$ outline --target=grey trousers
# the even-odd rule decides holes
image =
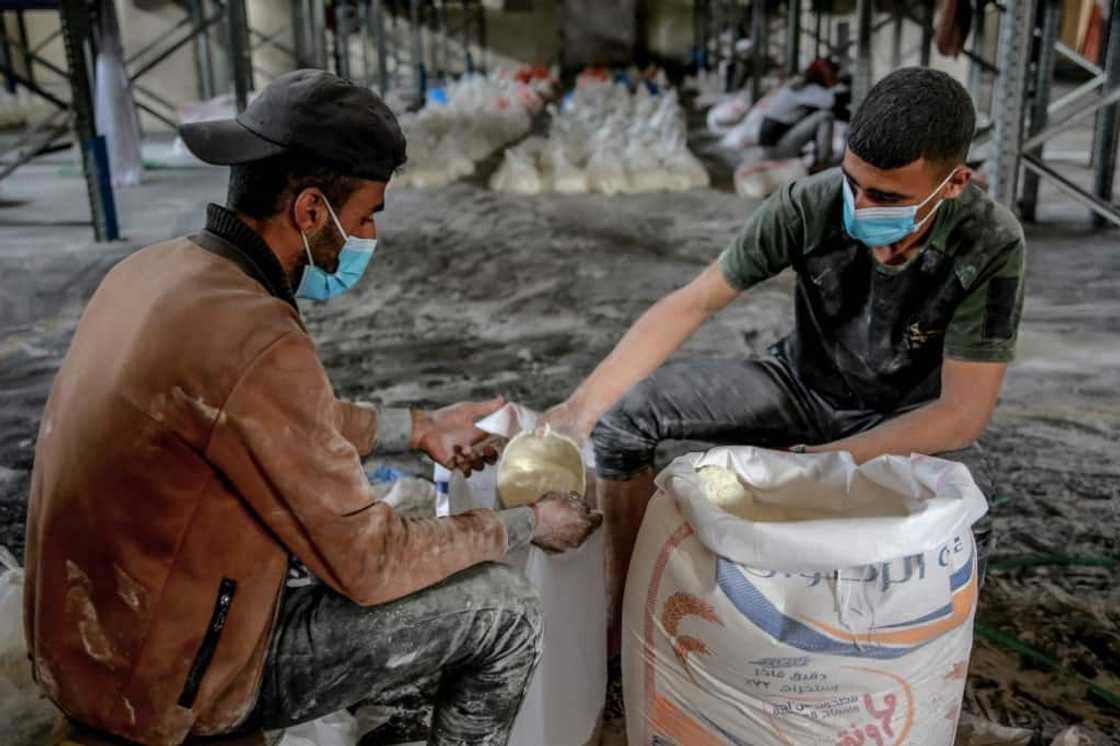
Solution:
[[[504,565],[487,563],[470,568],[434,586],[385,604],[364,608],[320,583],[285,590],[264,671],[258,702],[242,729],[276,729],[304,722],[362,702],[377,703],[379,695],[417,682],[436,679],[438,684],[429,744],[443,746],[497,746],[507,744],[511,727],[541,652],[542,617],[539,595],[521,573]]]
[[[899,413],[837,408],[802,383],[792,368],[781,358],[748,360],[706,360],[669,363],[630,390],[598,424],[592,434],[598,475],[604,479],[627,480],[654,464],[657,446],[664,441],[701,441],[712,445],[745,444],[781,449],[798,444],[821,444],[871,429]],[[937,455],[966,464],[985,497],[992,498],[992,485],[983,448],[975,444],[969,448]],[[991,547],[991,523],[987,514],[972,528],[977,541],[981,581]]]

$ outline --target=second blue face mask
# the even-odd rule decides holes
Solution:
[[[855,198],[847,177],[842,174],[844,208],[843,215],[845,232],[870,247],[888,246],[904,239],[916,231],[935,214],[943,199],[939,202],[921,222],[915,223],[916,213],[946,185],[955,173],[955,168],[938,187],[924,200],[920,204],[895,207],[880,207],[856,209]]]
[[[298,298],[322,301],[338,296],[354,286],[362,277],[374,255],[378,239],[364,239],[346,233],[329,203],[324,199],[332,219],[337,228],[344,238],[345,242],[339,254],[337,270],[332,273],[315,266],[306,236],[301,232],[309,263],[304,269],[302,278],[295,294]]]

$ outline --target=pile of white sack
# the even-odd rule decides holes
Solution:
[[[400,123],[408,143],[408,163],[393,179],[394,186],[433,187],[443,185],[475,173],[476,163],[530,131],[532,115],[543,107],[544,99],[550,94],[551,80],[537,80],[527,83],[517,81],[507,72],[499,71],[490,75],[472,75],[448,84],[445,90],[447,103],[430,100],[419,112],[400,115]]]
[[[43,116],[46,107],[36,105],[36,101],[22,91],[11,93],[0,87],[0,129],[14,129],[24,127]]]
[[[681,191],[709,185],[707,170],[687,148],[685,116],[675,89],[666,88],[656,95],[640,84],[633,94],[626,84],[583,79],[561,108],[553,110],[548,138],[534,137],[506,150],[503,163],[492,177],[490,185],[493,190],[529,194],[549,192],[614,194],[660,191]]]

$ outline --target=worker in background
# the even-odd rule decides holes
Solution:
[[[324,72],[304,70],[278,77],[237,119],[188,125],[181,131],[188,148],[207,162],[232,165],[226,207],[210,204],[203,232],[144,248],[112,269],[90,301],[53,387],[38,435],[27,534],[26,628],[37,682],[72,721],[147,745],[179,743],[189,735],[276,728],[313,719],[421,678],[440,680],[430,744],[504,744],[540,652],[541,614],[536,592],[520,574],[497,561],[529,541],[555,551],[578,546],[601,519],[575,498],[552,493],[529,508],[472,512],[446,519],[405,519],[371,496],[361,458],[373,451],[420,450],[444,465],[478,469],[494,456],[468,450],[485,435],[472,424],[502,403],[459,404],[430,413],[337,400],[294,299],[328,301],[359,282],[376,248],[376,214],[384,208],[386,183],[405,159],[405,140],[392,113],[373,93]],[[323,582],[284,587],[293,554]]]
[[[859,464],[883,454],[935,454],[965,462],[984,491],[990,490],[977,440],[989,422],[1015,347],[1023,300],[1024,236],[1014,216],[971,183],[964,160],[973,136],[976,115],[967,91],[946,73],[909,67],[890,74],[872,88],[853,119],[842,165],[788,185],[761,204],[722,255],[693,281],[659,301],[636,322],[611,353],[565,402],[547,413],[549,423],[593,440],[608,537],[607,562],[612,614],[611,651],[618,652],[622,593],[632,547],[653,488],[655,448],[664,440],[691,440],[811,451],[848,451]],[[698,327],[750,288],[792,266],[796,274],[794,330],[762,359],[727,359],[663,364]],[[975,529],[983,563],[989,530],[979,525]]]

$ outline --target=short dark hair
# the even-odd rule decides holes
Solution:
[[[231,166],[227,198],[227,208],[257,219],[268,218],[283,210],[290,200],[306,188],[318,188],[327,198],[337,213],[361,184],[361,179],[340,175],[338,171],[308,156],[295,153],[283,153],[263,159]]]
[[[948,74],[927,68],[909,67],[892,72],[872,87],[852,119],[848,139],[848,147],[856,156],[877,168],[887,170],[901,167],[922,158],[939,165],[953,167],[965,160],[974,134],[976,116],[973,103],[966,89]]]

